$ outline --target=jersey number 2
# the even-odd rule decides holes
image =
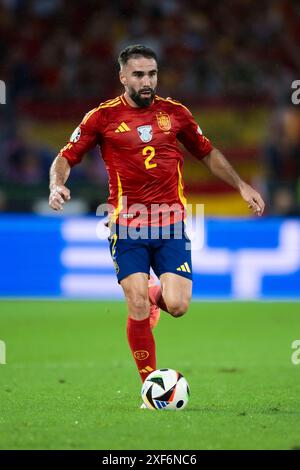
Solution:
[[[145,163],[145,165],[146,169],[150,169],[156,167],[157,165],[157,163],[150,163],[150,162],[155,155],[155,151],[154,147],[150,146],[147,146],[143,148],[143,156],[147,156],[144,163]]]

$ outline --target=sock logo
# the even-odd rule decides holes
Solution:
[[[134,358],[138,360],[144,360],[148,358],[149,356],[149,352],[145,350],[136,350],[138,351],[134,351]]]
[[[149,366],[144,367],[146,368],[140,370],[139,372],[142,373],[150,373],[154,371],[154,369]]]

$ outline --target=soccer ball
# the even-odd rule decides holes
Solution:
[[[181,410],[185,408],[188,402],[190,393],[189,387],[187,382],[183,375],[176,371],[171,369],[158,369],[148,375],[143,384],[141,393],[143,401],[148,409],[169,410]]]

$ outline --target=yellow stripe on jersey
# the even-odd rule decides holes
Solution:
[[[117,105],[121,104],[121,101],[119,97],[113,100],[110,100],[106,102],[102,103],[96,108],[94,108],[86,114],[82,122],[82,124],[86,124],[86,123],[91,116],[97,111],[100,109],[117,106]]]
[[[113,99],[110,99],[103,102],[101,102],[99,106],[110,104],[116,103],[115,102],[120,100],[120,96],[117,97]]]
[[[106,108],[113,107],[121,104],[121,100],[119,100],[113,103],[109,103],[101,105],[96,109],[101,109]]]
[[[182,177],[180,169],[180,162],[178,162],[178,192],[179,198],[185,209],[186,207],[187,201],[184,195],[183,188]]]
[[[74,143],[70,143],[70,142],[64,146],[60,151],[58,154],[58,156],[62,156],[63,152],[67,150],[72,148],[73,144]]]
[[[123,96],[121,94],[120,98],[122,102],[126,107],[127,105],[127,104]]]
[[[91,115],[99,109],[97,108],[95,108],[93,109],[86,114],[82,122],[82,124],[85,124]]]
[[[122,194],[123,193],[122,188],[122,184],[118,173],[117,171],[118,189],[118,201],[117,206],[114,210],[113,214],[110,221],[109,222],[109,226],[110,228],[112,224],[116,222],[117,218],[123,207]]]
[[[182,107],[188,111],[190,112],[188,108],[181,103],[177,101],[175,101],[170,98],[165,99],[165,98],[160,97],[156,95],[155,94],[155,98],[158,100],[173,103],[171,104],[177,105]]]

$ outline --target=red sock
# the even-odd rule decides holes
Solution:
[[[156,360],[155,343],[151,328],[150,327],[149,317],[143,320],[136,320],[128,316],[127,325],[127,336],[131,351],[139,371],[140,376],[143,382],[150,373],[154,370],[156,370]]]
[[[149,296],[151,303],[155,304],[160,308],[166,312],[168,312],[167,307],[164,301],[162,294],[161,287],[158,285],[154,285],[150,287],[149,286],[148,293],[149,291]]]

